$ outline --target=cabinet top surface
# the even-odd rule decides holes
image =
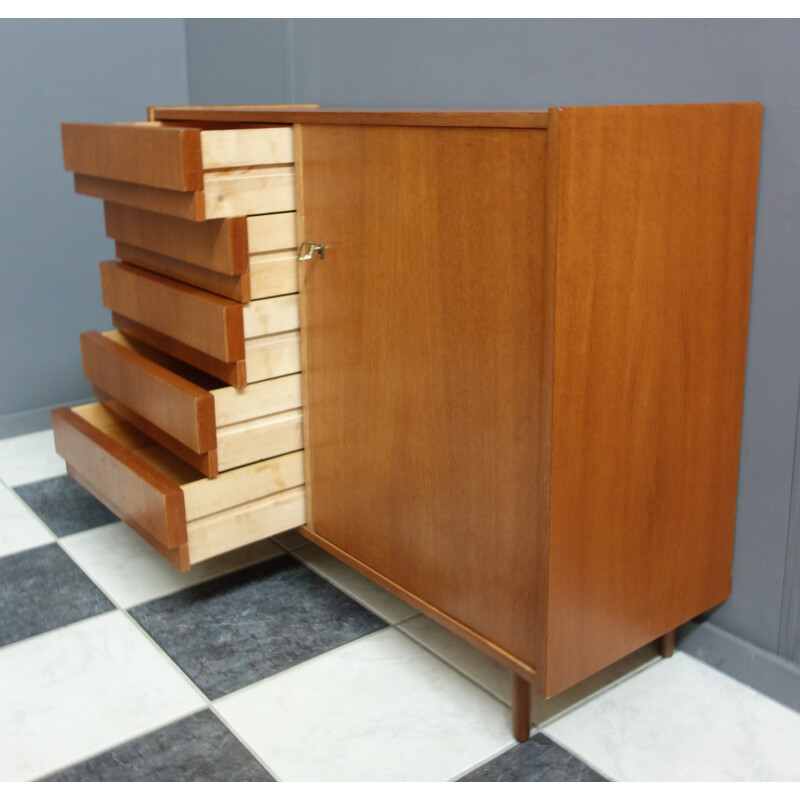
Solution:
[[[269,123],[282,124],[303,123],[476,127],[547,128],[548,111],[544,109],[366,109],[320,108],[312,104],[304,105],[237,105],[215,106],[158,106],[149,108],[149,119],[161,121],[197,121],[243,123]]]
[[[483,108],[475,109],[453,108],[385,108],[375,109],[321,108],[314,104],[286,104],[276,105],[155,106],[147,109],[150,121],[227,123],[238,124],[315,124],[467,127],[518,128],[547,128],[551,113],[565,111],[567,107],[541,108]],[[759,103],[708,103],[704,104],[670,104],[670,107],[693,106],[752,105],[761,107]]]

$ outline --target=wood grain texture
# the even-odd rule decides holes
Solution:
[[[216,448],[216,423],[214,398],[211,393],[140,354],[94,331],[82,333],[80,338],[84,376],[97,387],[195,452],[202,453]]]
[[[292,294],[256,300],[244,306],[243,312],[244,337],[248,339],[300,329],[298,294]]]
[[[303,485],[304,479],[302,451],[295,451],[222,473],[213,480],[200,479],[182,484],[184,495],[187,521],[191,521],[217,513],[292,488]]]
[[[294,169],[288,166],[276,167],[239,169],[205,173],[204,214],[207,219],[277,213],[295,210],[294,179]]]
[[[298,265],[296,249],[292,249],[270,253],[251,255],[250,260],[250,276],[251,297],[254,299],[296,293],[298,292]]]
[[[308,336],[304,334],[308,329],[307,294],[305,290],[307,261],[295,260],[295,265],[299,294],[299,314],[301,335],[298,356],[301,367],[301,387],[304,411],[303,424],[303,436],[305,444],[310,441],[309,417],[308,413],[310,392],[308,377]],[[303,139],[304,125],[294,125],[293,129],[296,164],[296,181],[295,190],[297,203],[296,220],[296,233],[298,243],[306,240],[305,228],[304,159]],[[313,512],[313,488],[311,482],[306,482],[306,527],[314,531]],[[304,460],[304,473],[311,476],[313,454],[308,446],[303,450]]]
[[[193,121],[208,121],[238,123],[309,124],[330,125],[411,126],[505,128],[547,128],[547,111],[539,109],[454,109],[444,110],[422,109],[391,109],[375,110],[353,109],[276,109],[271,106],[251,106],[157,106],[150,109],[152,120],[179,121],[189,124]]]
[[[217,170],[258,165],[283,165],[290,164],[294,161],[292,129],[290,125],[283,127],[268,127],[255,129],[205,130],[200,133],[203,170]]]
[[[536,584],[546,566],[539,559],[549,453],[551,377],[548,370],[551,331],[544,329],[550,297],[543,261],[546,134],[542,131],[309,125],[302,129],[304,236],[326,245],[324,262],[314,258],[305,267],[309,437],[314,532],[390,580],[535,670]]]
[[[249,253],[255,253],[292,249],[297,246],[296,229],[296,218],[294,212],[253,216],[247,217],[247,230]]]
[[[236,218],[195,222],[127,206],[106,202],[104,206],[107,236],[121,242],[228,275],[240,275],[247,271],[249,261],[247,235],[247,224],[245,218]]]
[[[126,335],[147,345],[158,349],[171,356],[187,363],[202,371],[207,373],[232,386],[243,388],[248,383],[246,360],[242,359],[234,362],[225,362],[170,337],[116,312],[112,312],[112,324]],[[296,371],[296,367],[287,371]],[[264,373],[263,367],[259,372]],[[270,374],[263,377],[272,377]]]
[[[549,610],[545,695],[556,693],[727,598],[730,586],[761,116],[758,104],[564,109],[559,113],[557,195],[555,327]]]
[[[301,383],[299,373],[252,383],[241,390],[231,387],[216,389],[212,392],[214,398],[217,425],[222,426],[234,424],[259,417],[302,407]]]
[[[249,382],[255,382],[293,373],[299,372],[301,368],[300,353],[300,335],[298,331],[273,335],[245,341],[246,353],[247,374]]]
[[[203,188],[202,166],[199,130],[153,125],[131,124],[119,124],[111,125],[66,123],[61,126],[65,170],[115,180],[148,185],[170,190],[185,191],[199,190]]]
[[[220,554],[302,525],[305,519],[304,488],[298,487],[189,523],[189,548],[190,560],[194,564]]]
[[[116,255],[119,260],[141,267],[179,281],[190,284],[206,291],[244,303],[250,302],[251,296],[251,278],[249,274],[235,275],[227,275],[210,270],[151,251],[117,241],[116,246]]]
[[[229,363],[244,359],[244,330],[241,304],[121,262],[101,262],[100,269],[103,304],[114,312],[221,361]]]
[[[186,526],[182,492],[180,488],[109,435],[95,427],[81,416],[81,409],[58,408],[51,413],[57,451],[78,475],[90,482],[93,493],[126,522],[133,522],[166,548],[174,548],[186,542]]]
[[[263,110],[271,109],[276,111],[299,110],[305,110],[318,108],[318,104],[314,103],[293,103],[291,104],[280,104],[258,105],[256,106],[248,104],[225,106],[229,109],[251,110],[255,108]],[[158,106],[148,106],[147,111],[147,117],[148,121],[152,122],[156,120],[157,111],[162,108],[179,108],[185,110],[189,110],[193,108],[206,108],[197,106],[164,107]],[[214,123],[207,123],[212,130],[215,123]],[[202,122],[198,127],[206,127]]]
[[[162,189],[144,185],[79,174],[74,175],[74,184],[76,193],[87,195],[117,204],[134,207],[165,215],[178,217],[193,221],[204,221],[206,217],[206,199],[203,191],[187,192]]]
[[[126,517],[124,508],[108,497],[104,497],[103,492],[88,479],[68,464],[67,471],[72,478],[94,496],[99,499],[114,513],[118,516],[145,541],[163,557],[179,570],[185,573],[190,568],[188,544],[184,542],[173,548],[166,547],[162,542],[152,536],[150,532],[131,517]]]
[[[303,410],[296,409],[250,420],[218,429],[218,448],[219,470],[223,471],[267,458],[303,449]]]
[[[140,431],[151,440],[173,454],[190,467],[208,478],[215,478],[219,473],[217,449],[213,449],[199,453],[191,449],[148,420],[133,411],[123,403],[116,400],[97,386],[93,386],[93,394],[103,405],[117,417]]]

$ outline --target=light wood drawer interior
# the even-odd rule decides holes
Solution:
[[[236,389],[116,330],[103,334],[88,331],[80,336],[84,375],[94,386],[96,396],[122,417],[209,477],[214,477],[219,471],[302,447],[300,427],[302,399],[299,372],[269,379]]]
[[[130,206],[197,221],[226,217],[273,213],[295,209],[292,128],[288,126],[203,131],[200,127],[180,127],[155,123],[111,125],[67,124],[61,126],[65,169],[75,172],[75,187],[77,192]]]
[[[302,452],[294,451],[227,472],[211,481],[97,402],[71,409],[64,408],[53,411],[53,425],[57,452],[67,461],[68,472],[178,567],[185,570],[192,564],[298,526],[305,523],[305,500]]]
[[[231,363],[215,359],[200,351],[114,312],[112,316],[112,324],[119,330],[136,339],[175,357],[237,388],[244,388],[248,384],[300,371],[300,331],[292,331],[245,340],[245,356],[243,360]]]
[[[299,329],[299,303],[297,294],[259,299],[243,304],[121,262],[102,262],[100,266],[102,295],[104,305],[125,318],[219,361],[230,363],[244,360],[246,352],[245,341]]]

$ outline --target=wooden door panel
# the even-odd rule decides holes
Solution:
[[[305,276],[307,396],[312,530],[364,564],[530,665],[536,660],[543,603],[548,487],[552,334],[548,323],[552,284],[543,261],[544,219],[545,131],[515,130],[302,125],[302,183],[305,239],[325,243],[324,259],[307,262]]]

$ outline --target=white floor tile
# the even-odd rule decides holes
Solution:
[[[421,615],[398,625],[398,627],[507,704],[511,704],[511,675],[508,669],[428,617]],[[531,709],[531,722],[540,725],[601,690],[641,668],[658,660],[657,647],[653,644],[635,652],[582,682],[552,698],[545,700],[532,692]]]
[[[55,537],[48,527],[42,523],[38,516],[24,503],[14,491],[0,484],[0,557],[24,550],[53,542]]]
[[[188,714],[203,706],[200,696],[130,620],[117,610],[0,649],[0,780],[15,781],[37,778]]]
[[[205,581],[209,579],[276,556],[285,554],[283,550],[268,539],[195,565],[187,572],[181,572],[153,549],[122,521],[62,538],[61,545],[119,607],[128,608]]]
[[[61,475],[66,473],[65,461],[56,453],[52,429],[48,430],[0,440],[0,479],[9,486],[17,486]]]
[[[445,781],[512,744],[510,713],[506,707],[394,629],[387,629],[332,651],[217,701],[214,705],[229,724],[264,761],[279,779],[290,781]]]
[[[407,619],[420,613],[412,607],[358,572],[337,559],[318,546],[312,544],[296,550],[292,553],[310,568],[369,609],[375,614],[391,624]]]
[[[662,660],[545,727],[545,733],[614,780],[628,781],[800,781],[800,715],[680,651],[670,659]]]

